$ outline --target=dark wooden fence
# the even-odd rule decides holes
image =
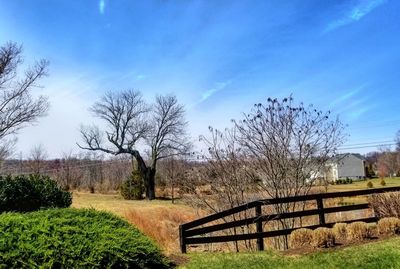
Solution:
[[[302,227],[303,228],[315,229],[319,227],[331,227],[336,223],[327,223],[325,220],[325,214],[358,210],[369,209],[369,204],[365,203],[332,207],[324,207],[324,200],[334,198],[361,196],[389,192],[400,191],[400,187],[387,187],[383,188],[349,191],[314,194],[272,199],[258,200],[192,221],[181,225],[179,228],[181,253],[186,253],[187,249],[187,245],[193,245],[211,243],[236,241],[257,239],[257,250],[264,250],[264,238],[287,235],[299,227],[294,228],[268,231],[263,231],[263,223],[267,221],[295,218],[318,215],[320,224]],[[262,215],[262,206],[299,202],[305,201],[316,201],[317,209],[309,209],[301,211],[289,212],[278,214]],[[256,225],[256,232],[243,234],[212,236],[206,236],[210,233],[232,228],[245,226],[246,225]],[[211,222],[217,221],[233,215],[254,208],[255,212],[255,216],[235,221],[231,221],[222,223],[207,225]],[[347,223],[357,221],[361,221],[369,223],[378,221],[378,217],[369,217],[343,221],[339,221]]]

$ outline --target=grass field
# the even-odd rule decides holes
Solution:
[[[345,248],[338,250],[328,250],[300,256],[286,256],[276,251],[267,251],[254,253],[210,253],[188,254],[189,262],[178,268],[183,269],[208,269],[219,268],[240,269],[244,268],[249,269],[267,269],[269,268],[278,269],[282,268],[287,269],[315,269],[319,268],[330,269],[349,269],[347,268],[355,269],[400,268],[400,238],[396,237],[385,241],[375,242],[362,245]]]
[[[375,188],[390,187],[400,186],[400,177],[396,177],[392,178],[383,178],[386,183],[385,187],[381,185],[380,184],[381,179],[378,178],[370,180],[361,181],[356,181],[351,184],[331,185],[329,185],[328,190],[330,192],[341,191],[345,191],[363,189],[367,189],[367,185],[368,181],[370,181],[373,183],[373,187]]]
[[[92,208],[111,212],[121,216],[139,228],[143,232],[158,243],[166,253],[174,253],[179,251],[179,240],[178,229],[179,225],[194,219],[198,218],[199,214],[194,208],[185,205],[178,201],[174,204],[167,200],[155,200],[151,201],[141,200],[139,201],[125,200],[118,194],[99,194],[81,193],[77,192],[73,194],[73,202],[72,207],[79,208]]]
[[[123,217],[136,226],[160,245],[166,253],[175,253],[179,251],[178,225],[193,220],[204,214],[178,200],[174,205],[168,200],[157,200],[149,201],[145,200],[137,201],[124,200],[119,194],[93,194],[87,193],[73,192],[73,202],[72,207],[79,208],[92,208],[111,212]],[[351,184],[337,185],[330,185],[327,191],[341,191],[361,189],[367,189],[367,181],[359,181]],[[386,178],[386,187],[400,186],[400,178]],[[351,203],[356,203],[365,202],[366,197],[351,197],[343,200],[342,202]],[[384,187],[379,184],[381,179],[375,179],[371,181],[373,182],[375,188]]]
[[[153,210],[159,208],[168,209],[193,210],[189,207],[184,205],[178,201],[177,203],[173,204],[168,200],[155,200],[151,201],[143,200],[125,200],[118,194],[96,194],[77,192],[73,192],[73,202],[72,207],[79,208],[94,208],[99,210],[103,210],[110,211],[119,215],[123,216],[132,209]]]

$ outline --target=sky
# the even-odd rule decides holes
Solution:
[[[107,91],[130,89],[140,90],[150,103],[157,94],[175,94],[186,108],[189,131],[195,142],[200,134],[207,134],[209,125],[220,129],[230,126],[231,120],[241,118],[242,113],[249,112],[254,103],[264,102],[268,97],[281,98],[291,94],[297,100],[337,114],[347,126],[348,137],[342,151],[364,153],[377,149],[369,145],[392,143],[395,133],[400,127],[400,15],[400,1],[392,0],[259,1],[255,0],[186,1],[180,0],[173,1],[93,0],[78,1],[64,0],[0,0],[0,45],[12,41],[23,44],[25,64],[33,64],[36,60],[45,59],[50,61],[49,76],[41,81],[42,88],[35,90],[35,94],[46,94],[52,104],[48,116],[20,131],[15,151],[27,156],[34,145],[43,144],[50,158],[60,157],[64,152],[79,151],[75,143],[80,141],[79,125],[94,122],[88,108]]]

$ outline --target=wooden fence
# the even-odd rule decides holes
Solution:
[[[369,204],[365,203],[332,207],[324,207],[324,200],[334,198],[350,197],[368,195],[389,192],[400,191],[400,187],[388,187],[382,188],[351,191],[314,194],[298,196],[270,199],[258,200],[214,214],[183,224],[179,228],[181,253],[186,253],[187,249],[187,245],[193,245],[211,243],[236,241],[257,239],[257,250],[264,250],[264,238],[288,235],[294,230],[301,227],[286,229],[267,231],[263,231],[263,223],[269,221],[296,218],[308,216],[318,215],[320,224],[302,227],[303,228],[315,229],[319,227],[331,227],[336,223],[327,223],[325,220],[325,214],[358,210],[369,209]],[[299,202],[305,201],[316,201],[317,209],[309,209],[301,211],[288,212],[277,214],[262,215],[262,206]],[[232,228],[245,226],[246,225],[255,225],[256,232],[243,234],[211,236],[206,235],[210,233]],[[235,221],[231,221],[222,223],[207,225],[211,222],[217,221],[233,215],[254,208],[255,212],[255,216]],[[361,221],[369,223],[378,221],[378,217],[369,217],[343,221],[339,221],[346,223],[357,221]]]

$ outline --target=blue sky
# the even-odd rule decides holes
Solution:
[[[23,44],[26,63],[42,58],[50,60],[50,76],[43,81],[44,88],[38,91],[49,96],[52,106],[48,117],[41,119],[36,126],[27,128],[20,132],[17,150],[26,154],[33,145],[43,143],[52,158],[68,150],[77,150],[75,143],[79,140],[78,125],[92,121],[87,108],[107,90],[139,89],[150,102],[156,94],[174,93],[186,107],[192,137],[206,133],[209,125],[221,128],[230,125],[230,119],[239,117],[256,103],[264,101],[269,97],[283,97],[292,93],[296,100],[314,104],[320,108],[337,113],[348,126],[347,131],[350,135],[346,145],[393,140],[396,129],[400,129],[400,67],[400,0],[316,1],[231,1],[169,1],[87,0],[83,1],[59,0],[0,0],[0,45],[10,40]],[[346,151],[365,152],[375,148],[364,148]]]

